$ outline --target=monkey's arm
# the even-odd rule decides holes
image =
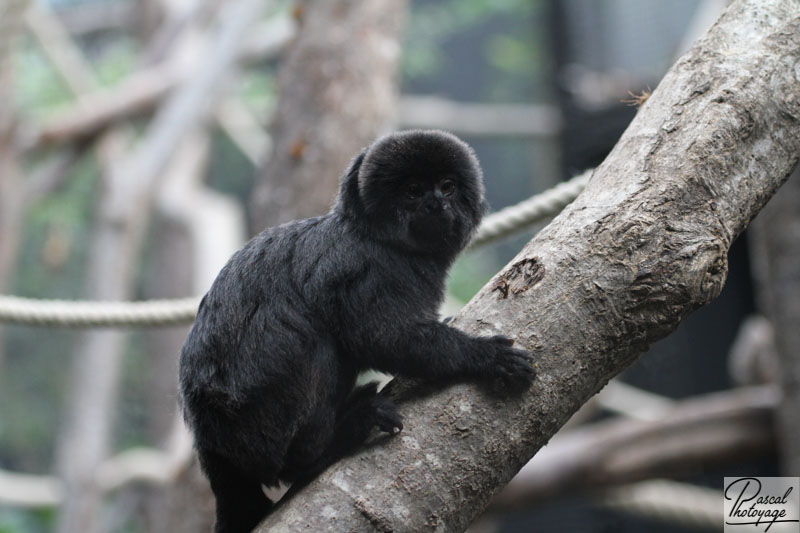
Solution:
[[[527,386],[535,376],[531,355],[526,351],[512,347],[514,341],[504,336],[473,337],[435,320],[405,319],[396,318],[392,321],[366,320],[357,333],[354,354],[363,366],[394,374],[423,378],[438,379],[473,377],[485,379],[500,379],[505,386],[519,388]]]

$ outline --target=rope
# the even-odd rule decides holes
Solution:
[[[139,302],[122,302],[43,300],[0,295],[0,322],[38,326],[84,328],[95,327],[146,327],[188,324],[194,320],[199,302],[199,297],[169,300],[154,300]],[[557,214],[583,190],[591,175],[590,170],[542,193],[513,206],[501,210],[487,217],[482,224],[470,245],[470,250],[486,245]]]
[[[139,302],[121,302],[46,300],[33,299],[8,296],[0,296],[0,322],[38,326],[75,327],[114,327],[131,326],[136,327],[177,325],[191,323],[194,319],[199,303],[199,298],[191,298],[168,300],[154,300]]]
[[[593,170],[589,170],[544,192],[515,205],[507,207],[485,218],[469,246],[471,250],[503,238],[543,220],[555,216],[577,197],[590,179]]]

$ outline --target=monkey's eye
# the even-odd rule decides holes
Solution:
[[[410,199],[414,200],[422,196],[423,193],[422,188],[419,184],[413,183],[409,184],[406,190],[406,196]]]
[[[441,183],[440,188],[442,194],[446,196],[451,195],[455,191],[456,187],[455,182],[449,179],[446,179]]]

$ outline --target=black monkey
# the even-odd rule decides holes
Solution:
[[[185,417],[194,434],[198,454],[217,501],[216,532],[249,532],[272,507],[260,485],[275,486],[280,480],[301,485],[364,442],[373,427],[392,434],[402,430],[402,420],[391,401],[370,384],[353,390],[358,372],[367,369],[434,380],[476,378],[499,381],[517,390],[530,384],[534,376],[530,353],[512,347],[513,341],[503,336],[473,337],[436,320],[449,265],[470,240],[486,208],[480,166],[471,148],[453,135],[438,131],[408,131],[382,137],[356,157],[343,179],[336,204],[328,215],[289,223],[262,231],[229,260],[204,298],[180,357],[180,387]]]

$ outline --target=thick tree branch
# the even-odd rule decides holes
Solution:
[[[579,491],[649,479],[687,475],[707,467],[729,464],[736,460],[775,452],[775,438],[772,415],[779,402],[780,392],[776,386],[761,386],[703,395],[680,402],[658,421],[646,421],[618,418],[587,425],[558,436],[526,465],[492,502],[492,509],[527,505],[539,500],[573,494]]]
[[[718,295],[726,278],[728,246],[788,176],[800,152],[800,0],[748,0],[735,2],[706,35],[671,69],[579,197],[541,233],[467,305],[454,324],[472,333],[489,334],[499,331],[515,335],[520,344],[538,353],[539,377],[528,394],[512,399],[494,398],[468,383],[436,392],[407,386],[402,411],[406,418],[404,432],[334,466],[264,522],[259,531],[463,531],[489,500],[582,404],[656,341],[675,329],[683,318]]]

